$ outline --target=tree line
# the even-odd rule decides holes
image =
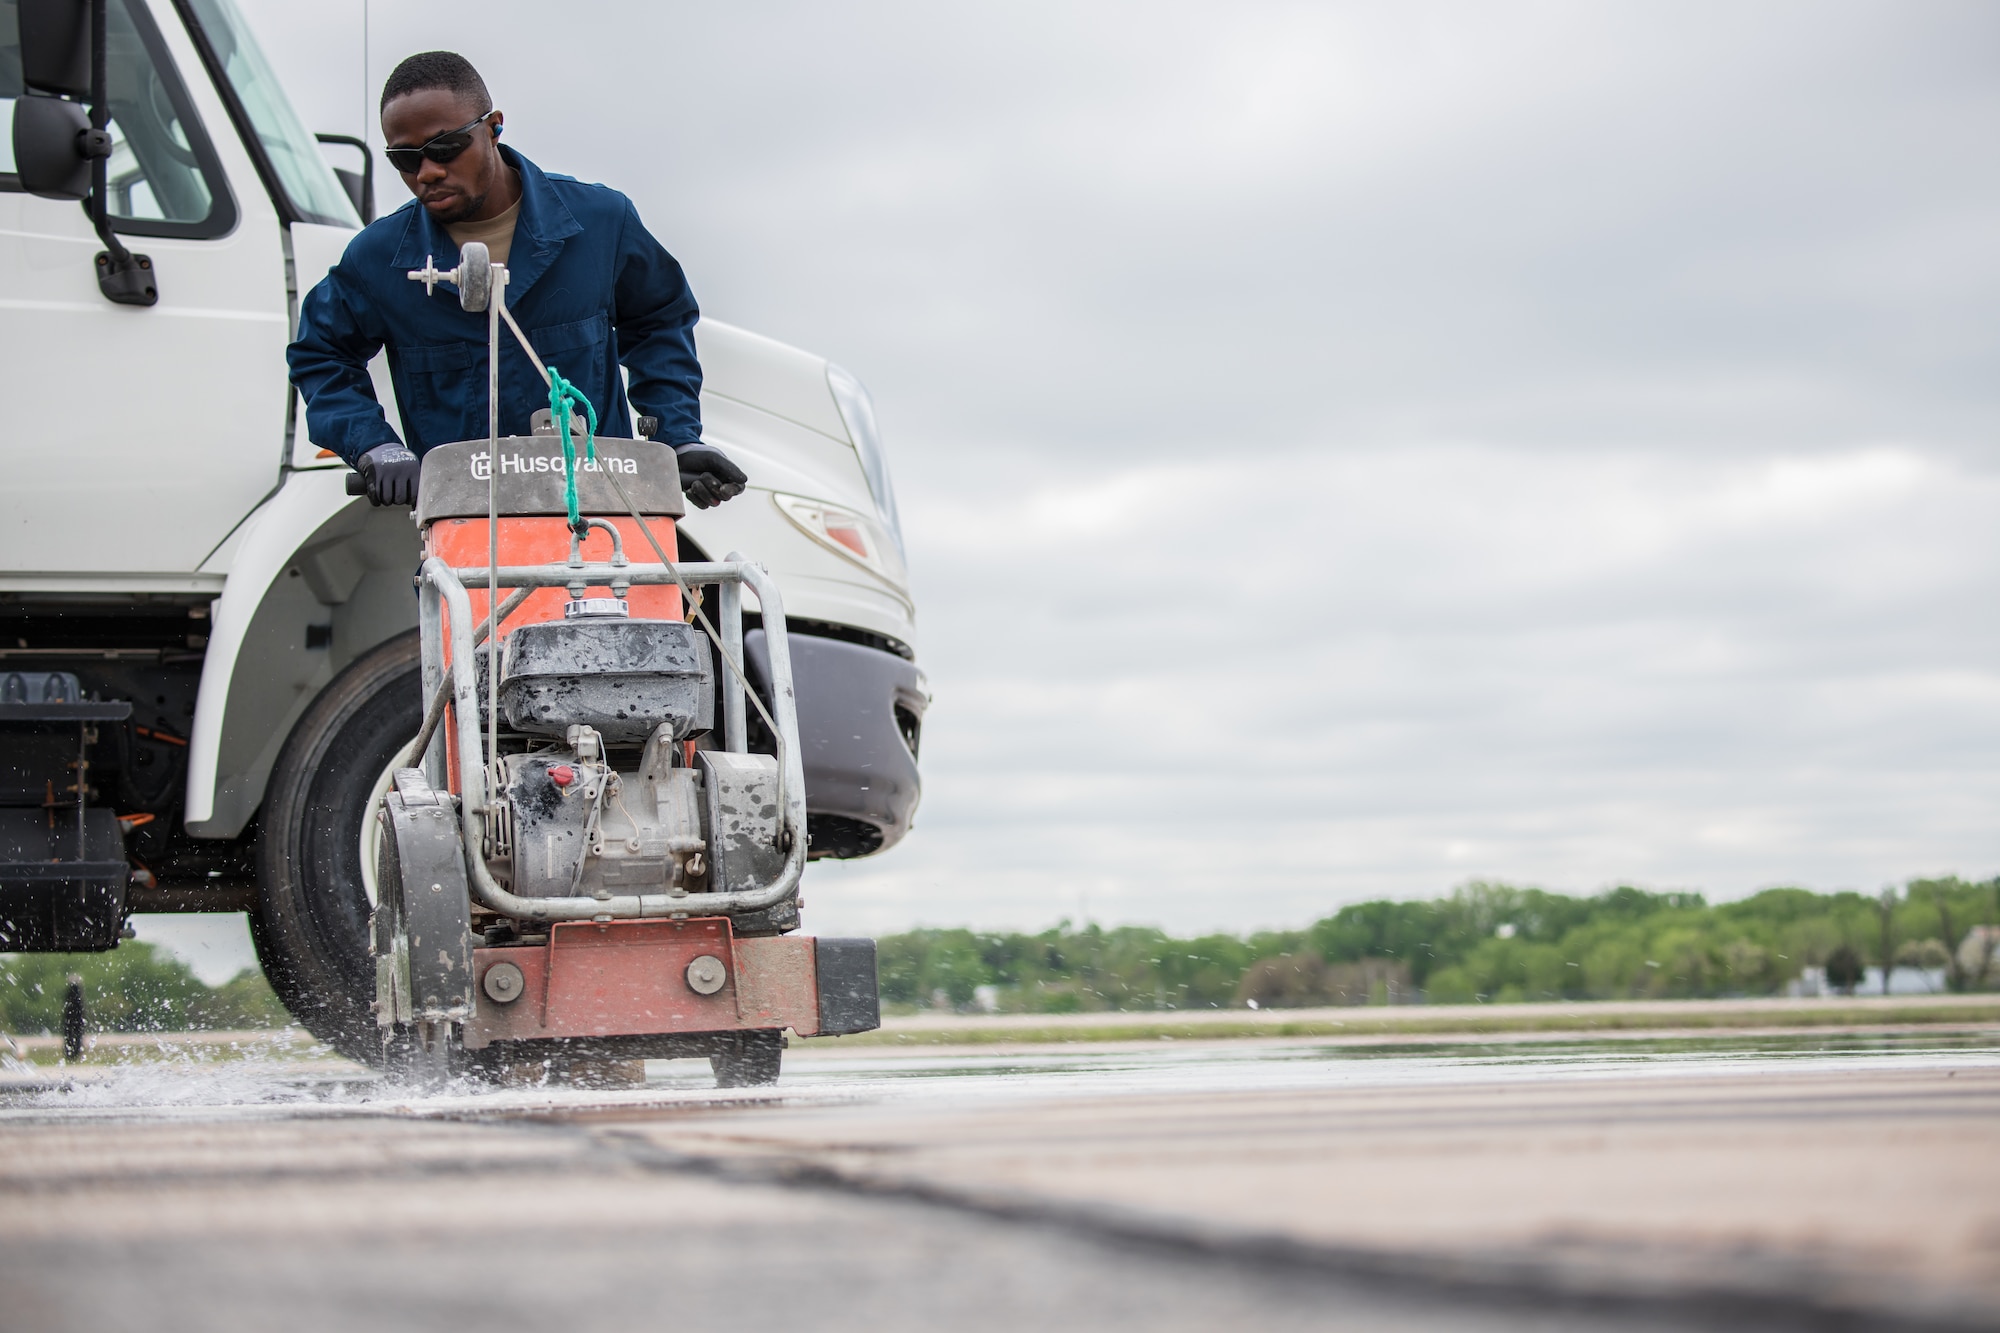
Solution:
[[[1618,887],[1586,898],[1490,882],[1472,882],[1444,897],[1423,901],[1377,900],[1350,905],[1300,930],[1176,938],[1154,928],[1060,925],[1036,934],[922,928],[879,940],[883,1000],[892,1007],[1052,1012],[1381,1003],[1723,997],[1779,994],[1808,967],[1824,968],[1832,984],[1853,986],[1866,964],[1939,968],[1954,991],[2000,987],[2000,956],[1967,935],[2000,922],[2000,879],[1978,882],[1949,878],[1918,880],[1876,896],[1775,887],[1741,900],[1710,905],[1701,894]]]

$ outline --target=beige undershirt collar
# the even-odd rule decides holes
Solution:
[[[467,242],[480,241],[487,246],[493,262],[504,264],[508,262],[513,237],[520,210],[520,202],[518,198],[515,204],[493,219],[446,224],[444,229],[461,250]]]

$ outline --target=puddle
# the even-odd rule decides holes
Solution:
[[[1371,1043],[1362,1045],[1310,1040],[1158,1043],[1070,1051],[1061,1046],[989,1053],[899,1053],[875,1059],[872,1051],[832,1059],[788,1058],[785,1086],[795,1090],[834,1089],[904,1098],[917,1095],[1111,1095],[1304,1089],[1320,1087],[1542,1080],[1616,1075],[1629,1077],[1748,1076],[1784,1071],[1825,1072],[1851,1068],[2000,1068],[2000,1033],[1945,1033],[1732,1035],[1513,1041]]]
[[[1602,1077],[1752,1077],[1786,1071],[2000,1068],[2000,1032],[1843,1033],[1355,1043],[1312,1039],[1150,1042],[1080,1048],[1060,1046],[964,1051],[794,1043],[776,1088],[719,1091],[704,1060],[648,1061],[645,1084],[613,1089],[543,1086],[495,1087],[466,1080],[429,1094],[398,1086],[294,1034],[212,1043],[139,1041],[122,1048],[99,1045],[86,1060],[70,1066],[32,1065],[0,1057],[0,1119],[57,1115],[358,1115],[537,1116],[605,1108],[951,1101],[1300,1090],[1316,1088],[1511,1082]]]

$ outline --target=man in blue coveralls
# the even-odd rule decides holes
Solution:
[[[301,303],[298,337],[288,350],[291,377],[306,402],[310,440],[332,450],[360,472],[375,505],[415,503],[422,454],[436,445],[488,435],[487,317],[430,297],[405,275],[432,256],[440,270],[456,266],[461,244],[480,240],[509,271],[506,303],[542,358],[590,398],[604,436],[628,436],[633,408],[658,422],[653,437],[675,448],[684,494],[703,509],[741,493],[748,477],[718,449],[701,443],[700,370],[692,334],[699,312],[679,264],[646,230],[629,198],[609,188],[545,172],[499,141],[503,120],[476,69],[454,52],[425,52],[402,61],[385,82],[380,107],[387,156],[416,199],[367,227],[350,242],[342,259]],[[546,386],[517,344],[502,340],[499,423],[501,434],[529,434],[531,413],[548,405]],[[403,426],[402,439],[389,425],[365,367],[385,347]],[[630,407],[618,372],[621,362],[630,375]]]

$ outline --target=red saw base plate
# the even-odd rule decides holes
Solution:
[[[736,938],[726,917],[692,919],[564,923],[553,925],[546,945],[474,949],[477,1009],[464,1028],[464,1046],[477,1050],[495,1041],[558,1037],[593,1037],[788,1028],[805,1037],[820,1031],[814,939],[800,936]],[[520,969],[523,984],[510,1002],[498,1003],[485,983],[488,970],[505,962]],[[724,984],[712,994],[700,994],[690,981],[690,966],[706,955],[724,964]]]

